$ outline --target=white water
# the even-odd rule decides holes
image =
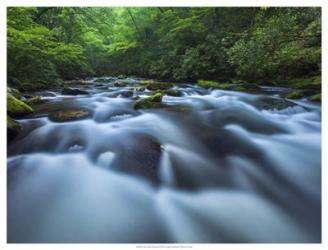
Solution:
[[[164,97],[162,101],[171,107],[161,109],[136,111],[132,107],[133,99],[116,96],[122,89],[111,88],[109,92],[95,88],[91,83],[87,89],[92,95],[74,97],[60,96],[48,98],[48,110],[39,112],[41,117],[21,120],[24,130],[8,148],[8,242],[45,242],[174,243],[251,242],[321,242],[321,108],[305,101],[294,104],[279,110],[264,105],[270,97],[229,91],[208,91],[192,86],[180,89],[185,93],[182,97]],[[93,111],[89,119],[62,123],[53,122],[43,115],[59,107],[82,107]],[[172,106],[183,110],[171,110]]]

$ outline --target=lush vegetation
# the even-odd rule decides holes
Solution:
[[[56,84],[63,80],[75,79],[96,75],[134,75],[174,81],[196,81],[200,79],[223,81],[241,80],[260,83],[265,82],[278,83],[288,79],[306,78],[319,75],[321,70],[321,8],[168,8],[83,8],[73,7],[69,8],[57,7],[9,7],[8,12],[8,81],[10,85],[23,90]]]

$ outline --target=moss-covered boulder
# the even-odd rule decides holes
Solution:
[[[310,97],[311,102],[312,101],[321,103],[321,93],[319,94],[317,94]]]
[[[169,89],[163,92],[166,93],[164,94],[171,96],[178,97],[182,96],[182,92],[180,90],[176,89]]]
[[[74,109],[72,110],[68,110],[58,111],[49,115],[49,119],[52,121],[57,122],[65,122],[69,121],[80,120],[86,118],[90,116],[90,112],[88,110],[80,109]]]
[[[167,90],[173,87],[173,84],[172,83],[168,83],[164,82],[159,83],[151,82],[153,83],[149,83],[146,88],[149,90],[155,91],[160,90]]]
[[[26,103],[29,105],[33,105],[42,104],[46,102],[39,96],[35,96],[33,97],[32,97],[26,100]]]
[[[295,90],[297,91],[294,91],[290,93],[286,96],[288,99],[300,99],[304,97],[305,97],[305,95],[304,91],[299,90]]]
[[[137,109],[142,109],[153,108],[157,106],[158,106],[159,103],[161,103],[163,95],[163,93],[159,92],[158,92],[153,95],[138,101],[134,104],[134,108]]]
[[[154,83],[154,81],[152,80],[140,80],[139,79],[138,84],[142,86],[146,86],[152,83]]]
[[[8,93],[14,96],[15,98],[20,99],[22,95],[20,91],[15,88],[7,87],[7,93]]]
[[[20,100],[19,100],[12,95],[11,94],[7,94],[7,112],[11,117],[18,118],[23,117],[29,114],[33,113],[33,109],[28,105],[22,101]]]
[[[17,135],[21,129],[21,128],[20,124],[9,116],[7,114],[7,134],[8,142],[12,141]]]
[[[249,91],[251,92],[260,90],[260,86],[254,83],[249,83],[240,81],[235,81],[231,83],[224,83],[215,81],[203,80],[198,80],[197,85],[204,88],[209,89],[220,89],[225,90],[244,91]]]

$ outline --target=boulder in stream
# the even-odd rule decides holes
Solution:
[[[142,177],[154,184],[159,184],[159,163],[161,155],[161,146],[159,142],[153,137],[149,135],[143,134],[137,134],[133,133],[122,140],[122,144],[120,145],[120,149],[114,164],[117,166],[116,169],[123,172],[134,175]]]
[[[7,114],[7,136],[8,142],[12,141],[17,135],[21,129],[21,128],[20,124],[9,116]]]
[[[85,91],[77,88],[65,88],[62,90],[62,94],[67,95],[86,95],[89,93]]]
[[[88,117],[89,115],[90,117],[90,112],[86,110],[82,109],[75,109],[71,110],[65,110],[56,112],[49,115],[49,119],[52,121],[57,122],[64,122],[69,121],[80,120]]]
[[[33,113],[33,109],[28,105],[24,102],[16,98],[11,94],[8,93],[7,96],[7,113],[11,116],[15,118],[18,118],[23,117],[32,113]]]
[[[159,103],[161,103],[163,95],[163,93],[159,92],[151,96],[150,96],[138,101],[134,104],[134,108],[137,109],[143,109],[152,108],[158,106]]]

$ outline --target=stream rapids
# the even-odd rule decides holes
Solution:
[[[7,229],[9,243],[240,243],[314,243],[321,242],[321,107],[306,100],[292,101],[279,97],[285,88],[264,88],[260,94],[218,90],[208,90],[189,84],[175,84],[174,88],[182,90],[182,97],[163,96],[163,108],[134,110],[133,105],[137,97],[144,98],[153,92],[134,88],[136,79],[128,79],[131,83],[124,87],[115,87],[112,79],[100,84],[94,78],[81,87],[89,94],[73,96],[47,91],[41,94],[46,103],[38,106],[33,116],[18,120],[23,128],[19,135],[8,147]],[[54,112],[71,108],[88,110],[91,114],[83,119],[64,122],[53,121],[48,117]],[[132,96],[125,97],[125,91],[133,92]]]

